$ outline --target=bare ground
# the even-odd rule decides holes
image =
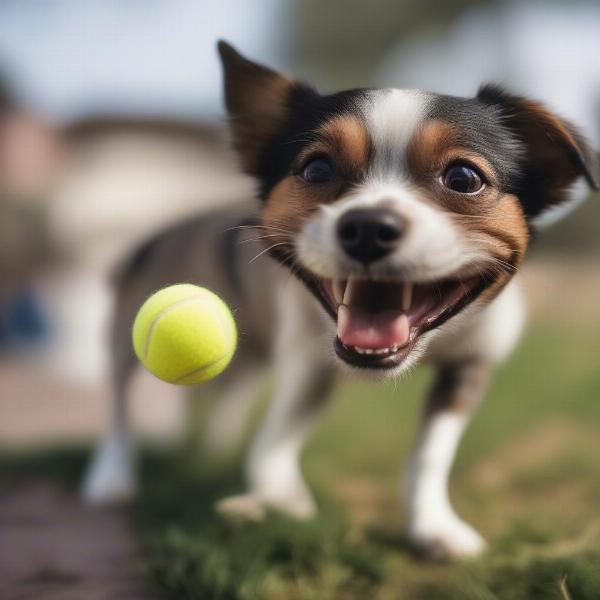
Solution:
[[[73,494],[53,484],[37,482],[25,484],[0,492],[0,526],[2,530],[0,541],[0,598],[5,600],[147,600],[152,597],[136,568],[137,556],[124,514],[114,510],[99,510],[86,506]]]

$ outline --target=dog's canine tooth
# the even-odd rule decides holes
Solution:
[[[345,281],[338,279],[332,279],[332,286],[333,296],[336,304],[339,305],[343,303],[344,294],[345,290]]]
[[[406,313],[410,308],[412,303],[413,287],[413,283],[405,281],[402,288],[402,310]]]
[[[343,296],[343,300],[342,304],[349,305],[352,299],[352,297],[354,289],[354,280],[351,278],[349,278],[346,283],[346,284]]]

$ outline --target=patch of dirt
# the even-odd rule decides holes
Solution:
[[[75,495],[49,483],[27,483],[9,490],[0,489],[0,599],[7,600],[146,600],[152,598],[141,576],[136,570],[137,556],[124,514],[115,510],[101,510],[83,505]]]
[[[381,520],[382,515],[390,512],[389,495],[385,487],[373,480],[362,478],[343,479],[339,478],[331,483],[331,490],[337,500],[350,515],[353,524],[359,529]]]
[[[544,483],[544,473],[548,467],[559,464],[562,457],[569,455],[593,456],[597,451],[597,437],[595,433],[574,422],[550,421],[507,443],[486,460],[481,461],[470,470],[468,477],[474,488],[483,491],[489,498],[486,532],[500,534],[505,531],[507,521],[520,518],[532,519],[567,530],[572,527],[588,526],[589,519],[596,516],[596,508],[599,498],[588,478],[565,471],[558,481],[555,477]],[[532,476],[536,484],[523,490],[522,483]]]
[[[529,431],[520,438],[512,438],[487,459],[478,463],[471,471],[470,477],[475,484],[484,488],[498,489],[508,485],[513,478],[519,474],[548,462],[562,455],[573,444],[581,443],[582,428],[574,423],[559,421],[549,421]]]

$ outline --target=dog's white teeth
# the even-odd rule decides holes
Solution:
[[[352,300],[355,289],[355,283],[353,279],[349,278],[346,283],[345,289],[343,295],[342,303],[349,306]]]
[[[409,311],[412,303],[413,288],[413,284],[410,282],[404,282],[402,289],[402,310],[405,312]]]
[[[345,346],[348,348],[359,354],[364,355],[376,355],[381,356],[391,354],[397,352],[399,346],[394,346],[383,348],[375,349],[356,347],[358,346]]]
[[[339,305],[343,303],[343,301],[346,284],[343,280],[333,279],[332,286],[333,296],[336,304]]]
[[[357,347],[355,346],[351,348],[356,352],[363,355],[372,354],[373,352],[373,350],[372,349]]]

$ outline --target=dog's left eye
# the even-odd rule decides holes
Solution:
[[[476,193],[482,190],[484,186],[483,178],[477,171],[468,165],[464,164],[454,164],[447,168],[441,179],[444,186],[449,189],[459,193],[468,194]]]
[[[331,180],[334,174],[334,170],[330,161],[325,158],[317,158],[310,161],[305,167],[302,174],[305,181],[316,184],[319,183],[324,183]]]

